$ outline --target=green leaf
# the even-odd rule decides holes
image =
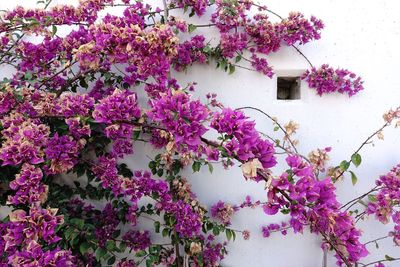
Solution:
[[[212,51],[211,47],[208,45],[204,47],[203,50],[204,53],[208,53]]]
[[[213,235],[217,236],[218,234],[219,236],[220,231],[218,227],[216,227],[218,226],[214,227],[212,231]]]
[[[86,242],[84,242],[80,244],[79,250],[82,255],[84,255],[90,248],[90,244]]]
[[[214,169],[212,164],[210,163],[208,163],[208,166],[210,173],[213,173],[213,169]]]
[[[127,244],[124,242],[120,242],[119,248],[119,252],[123,253],[126,249],[127,248]]]
[[[134,255],[137,257],[143,257],[148,254],[147,253],[147,252],[143,250],[139,251]]]
[[[353,164],[357,167],[361,164],[362,160],[361,155],[357,153],[356,153],[352,155],[351,160]]]
[[[197,27],[195,25],[191,24],[189,24],[188,27],[188,32],[191,33],[195,30],[196,30]]]
[[[232,238],[232,231],[230,229],[226,229],[225,233],[226,233],[227,240],[230,241]]]
[[[169,235],[169,230],[166,228],[165,227],[162,231],[162,236],[165,237]]]
[[[236,55],[235,62],[236,63],[237,63],[242,59],[242,55],[238,55],[237,57]]]
[[[74,228],[71,227],[67,229],[64,233],[64,237],[68,240],[70,240],[73,233],[74,232]]]
[[[141,131],[134,131],[133,134],[133,140],[138,140],[140,136]]]
[[[193,161],[192,168],[194,172],[199,172],[201,167],[201,162],[195,161],[194,163]]]
[[[54,25],[52,25],[52,36],[56,36],[55,35],[57,32],[57,27]]]
[[[372,202],[376,202],[376,196],[372,194],[369,194],[368,197],[369,201]]]
[[[76,226],[77,226],[78,229],[82,229],[84,225],[85,221],[83,219],[77,218],[72,218],[70,221],[70,223]]]
[[[116,259],[115,255],[114,257],[113,255],[112,257],[108,259],[107,264],[109,265],[113,265],[115,263]]]
[[[99,247],[96,251],[95,256],[98,261],[102,259],[100,258],[102,258],[107,254],[107,250],[104,248]]]
[[[340,169],[343,171],[347,171],[350,165],[350,162],[349,162],[345,160],[343,160],[340,164]]]
[[[160,232],[160,225],[161,225],[159,221],[155,221],[157,222],[154,222],[155,232],[158,233]]]
[[[27,80],[31,80],[33,76],[31,72],[26,72],[24,76],[25,79]]]
[[[391,261],[396,260],[394,258],[388,255],[385,255],[385,259],[388,261]]]
[[[149,249],[149,253],[152,254],[157,254],[160,250],[158,246],[156,245],[152,246],[150,246]]]
[[[358,179],[354,172],[352,171],[350,171],[351,175],[351,180],[353,185],[355,185],[356,184]]]
[[[229,74],[233,74],[235,71],[235,66],[231,64],[229,64]]]
[[[112,251],[118,250],[117,249],[117,248],[116,244],[114,240],[109,240],[106,242],[106,246],[107,250]]]

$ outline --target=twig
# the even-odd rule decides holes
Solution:
[[[391,237],[389,236],[382,236],[384,237],[380,237],[373,240],[369,241],[365,243],[363,244],[365,245],[369,245],[367,244],[373,243],[377,241],[378,241]]]
[[[388,122],[387,122],[377,130],[374,133],[367,137],[367,138],[358,148],[352,155],[357,154],[371,139],[385,128],[391,124]],[[344,170],[340,170],[342,171],[333,179],[336,180],[343,175],[345,171]],[[351,157],[350,160],[348,161],[351,161]]]
[[[396,261],[400,260],[400,258],[393,258],[389,259],[385,259],[372,262],[365,264],[361,263],[357,263],[360,264],[365,267],[365,266],[369,266],[380,263],[385,262],[389,262]]]
[[[351,203],[355,201],[363,199],[365,197],[371,193],[377,190],[378,190],[378,186],[375,186],[375,187],[366,193],[362,194],[362,195],[351,200],[340,207],[340,209],[344,208],[345,207]],[[354,203],[347,208],[346,207],[346,211],[350,209],[354,204]],[[356,201],[355,203],[357,203]]]
[[[313,68],[314,68],[313,64],[311,62],[308,58],[309,57],[306,57],[302,51],[297,47],[295,45],[291,45],[291,47],[292,47],[305,59],[312,69]]]
[[[248,109],[257,111],[261,113],[267,117],[272,121],[277,124],[277,125],[280,129],[285,135],[287,139],[296,153],[296,154],[300,155],[297,149],[294,144],[290,138],[289,134],[287,132],[284,128],[278,121],[268,114],[260,109],[254,107],[248,106],[244,106],[246,107],[241,107],[234,110],[239,110]]]

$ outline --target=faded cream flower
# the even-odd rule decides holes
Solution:
[[[194,155],[190,152],[184,152],[186,153],[181,153],[180,163],[184,166],[187,166],[192,163]]]
[[[284,127],[286,131],[289,136],[295,134],[296,132],[299,128],[299,124],[291,120],[286,124],[285,123]]]
[[[379,131],[377,134],[378,139],[383,140],[384,140],[384,136],[383,131]]]
[[[326,148],[324,149],[318,149],[311,151],[308,155],[310,162],[314,169],[321,171],[325,171],[325,168],[326,164],[329,160],[330,159],[328,153],[330,150],[330,148]]]
[[[256,158],[253,159],[245,163],[241,166],[243,174],[246,178],[252,178],[257,176],[257,170],[263,168],[261,162]]]
[[[335,179],[342,179],[343,177],[343,171],[341,171],[341,169],[337,167],[329,167],[326,174],[330,177],[334,178]]]
[[[395,119],[399,119],[400,117],[400,108],[398,108],[395,110],[392,109],[387,112],[383,115],[383,117],[385,121],[385,122],[390,123]]]
[[[166,146],[166,148],[167,152],[171,153],[174,149],[175,147],[175,143],[174,141],[170,141]]]
[[[202,248],[201,243],[197,242],[191,242],[190,247],[190,252],[192,255],[199,254],[202,250]]]

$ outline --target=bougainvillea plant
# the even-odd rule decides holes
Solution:
[[[385,116],[385,124],[365,141],[349,160],[345,160],[336,167],[325,169],[330,148],[316,150],[305,156],[299,153],[293,136],[298,127],[293,121],[283,125],[261,110],[285,136],[280,140],[258,132],[253,121],[246,117],[242,110],[225,107],[214,94],[207,95],[204,103],[192,96],[196,84],[181,84],[173,77],[174,73],[184,71],[195,64],[213,64],[231,74],[239,67],[259,72],[268,78],[275,74],[266,57],[284,46],[291,46],[305,57],[298,47],[319,38],[324,25],[319,19],[294,12],[283,18],[265,7],[248,0],[176,0],[160,2],[159,8],[137,1],[81,0],[79,5],[54,5],[48,0],[42,0],[34,10],[20,7],[2,13],[0,24],[0,64],[12,69],[12,75],[0,81],[0,156],[1,204],[9,210],[0,223],[1,266],[139,266],[219,266],[227,251],[227,242],[234,240],[239,232],[244,239],[250,239],[250,231],[230,229],[231,218],[239,209],[260,207],[267,217],[280,212],[288,215],[287,222],[260,227],[260,235],[267,237],[275,231],[301,233],[307,230],[321,237],[321,249],[333,251],[340,266],[371,265],[383,266],[384,262],[397,260],[391,257],[367,264],[359,262],[368,254],[367,244],[360,241],[361,232],[356,226],[357,221],[367,216],[375,217],[383,223],[393,220],[395,227],[387,236],[392,237],[396,245],[400,245],[400,172],[398,167],[379,179],[371,191],[343,205],[337,200],[334,183],[349,172],[355,184],[356,176],[349,168],[361,164],[360,149],[373,138],[382,136],[382,130],[400,117],[400,110],[389,111]],[[231,204],[220,201],[211,207],[204,207],[196,197],[182,171],[190,167],[195,172],[206,166],[212,172],[214,164],[221,164],[226,168],[241,166],[244,179],[258,183],[266,189],[266,200],[253,200],[249,195],[241,204]],[[301,78],[320,95],[335,92],[353,95],[363,89],[362,80],[349,70],[333,68],[326,64],[316,68],[305,58],[311,66]],[[120,161],[127,155],[135,153],[135,145],[143,141],[155,151],[155,157],[139,169],[132,169]],[[219,40],[215,45],[203,35],[196,35],[196,28],[213,27],[219,31]],[[350,208],[365,198],[369,199],[364,212],[354,212]],[[125,10],[118,16],[102,12],[116,6]],[[145,221],[152,226],[152,231],[142,229],[138,221]],[[277,163],[286,167],[284,173],[273,173]],[[191,24],[192,17],[200,17],[207,24]],[[277,153],[286,153],[286,161],[278,162]],[[172,15],[179,11],[184,20]]]

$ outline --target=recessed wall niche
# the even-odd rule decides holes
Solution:
[[[301,97],[301,91],[300,84],[301,86],[301,81],[299,76],[278,76],[277,79],[277,100],[299,100]]]

